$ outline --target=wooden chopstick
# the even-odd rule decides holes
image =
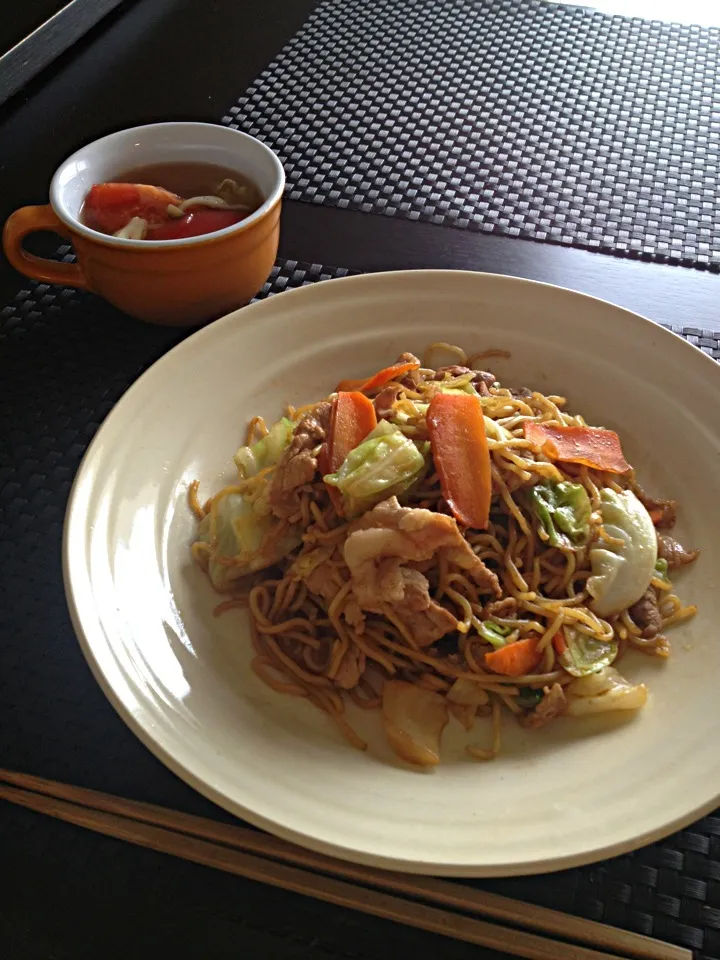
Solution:
[[[0,781],[15,786],[0,786],[0,798],[121,839],[341,905],[534,960],[608,960],[609,954],[556,942],[426,906],[296,869],[293,865],[330,874],[439,905],[576,940],[645,960],[692,960],[690,951],[658,940],[439,879],[390,872],[337,860],[305,849],[264,833],[33,776],[0,769]]]
[[[325,877],[300,869],[134,820],[10,786],[0,786],[0,798],[63,820],[122,840],[294,892],[398,922],[532,960],[619,960],[616,956],[541,938],[533,934],[512,930],[375,891],[356,887],[350,883]]]
[[[297,846],[270,835],[136,801],[127,800],[99,792],[0,769],[0,780],[40,793],[223,844],[252,853],[330,874],[467,912],[615,951],[645,960],[689,960],[691,953],[684,949],[644,936],[462,885],[433,878],[384,871],[335,859]]]

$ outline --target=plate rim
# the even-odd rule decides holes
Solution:
[[[295,844],[338,859],[408,873],[463,878],[485,878],[541,875],[587,865],[624,854],[664,839],[706,816],[720,805],[720,791],[712,798],[662,826],[628,839],[547,860],[536,859],[503,864],[444,863],[367,853],[352,846],[328,842],[286,826],[249,808],[199,777],[160,742],[123,703],[97,661],[74,596],[72,575],[71,538],[77,524],[84,520],[78,514],[78,492],[89,464],[121,406],[131,394],[142,388],[144,381],[173,356],[192,349],[197,342],[237,322],[257,322],[247,312],[275,298],[270,297],[237,309],[195,331],[156,360],[127,388],[103,420],[82,457],[71,486],[64,518],[62,540],[62,565],[64,592],[74,631],[83,654],[96,681],[116,712],[144,746],[172,772],[204,797],[240,819]],[[503,274],[468,270],[421,269],[360,273],[311,284],[283,292],[283,298],[308,296],[307,291],[327,284],[362,285],[370,280],[390,283],[424,276],[429,280],[467,276],[517,285],[548,288],[602,304],[623,312],[629,322],[648,331],[650,327],[666,342],[674,344],[673,350],[682,349],[703,357],[705,369],[711,377],[720,378],[720,364],[680,335],[645,316],[606,299],[556,284]]]

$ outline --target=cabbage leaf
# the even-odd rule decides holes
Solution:
[[[561,663],[567,672],[574,677],[582,677],[598,672],[613,663],[618,653],[618,644],[614,641],[601,641],[567,625],[561,630],[565,640],[565,648],[559,657]]]
[[[233,458],[239,472],[241,479],[245,480],[257,475],[261,470],[267,467],[276,465],[285,450],[289,445],[293,436],[294,425],[289,419],[283,418],[274,424],[267,435],[253,444],[240,447]]]
[[[399,426],[382,419],[370,434],[348,454],[344,462],[337,471],[324,477],[325,482],[341,491],[347,516],[356,516],[388,497],[401,494],[415,481],[425,467],[426,459],[413,441],[404,435]]]
[[[280,521],[271,516],[259,513],[253,507],[240,493],[230,492],[218,497],[213,511],[202,520],[197,531],[196,542],[209,544],[210,548],[208,571],[213,586],[220,592],[227,592],[233,580],[265,568],[279,561],[302,542],[302,535],[299,526],[289,528],[279,537],[270,535]]]
[[[646,508],[629,489],[619,493],[609,488],[603,488],[600,493],[603,527],[609,539],[598,538],[589,550],[592,575],[587,582],[587,588],[592,597],[591,608],[598,615],[604,617],[630,607],[642,597],[654,574],[657,557],[657,539],[654,526]]]
[[[643,684],[632,684],[623,677],[612,667],[605,667],[596,673],[572,681],[565,689],[568,700],[567,711],[568,716],[578,717],[614,711],[636,710],[642,708],[647,700],[647,687]]]
[[[585,488],[580,484],[563,481],[559,483],[544,483],[533,486],[529,494],[531,506],[547,535],[551,546],[572,549],[586,544],[590,535],[590,527],[591,503]]]

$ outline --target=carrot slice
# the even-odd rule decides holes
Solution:
[[[371,400],[360,392],[338,392],[334,399],[330,423],[329,436],[319,458],[321,472],[325,474],[336,472],[342,464],[350,451],[360,444],[377,425],[377,420],[374,406]]]
[[[561,628],[554,636],[552,642],[555,650],[559,657],[561,656],[567,651],[568,647],[564,632]]]
[[[534,634],[521,640],[515,641],[485,655],[485,664],[494,672],[513,677],[522,676],[532,672],[536,667],[541,656],[537,649],[539,637]]]
[[[362,393],[341,391],[337,393],[333,401],[328,438],[318,456],[318,466],[323,476],[337,471],[349,453],[364,440],[377,424],[377,419],[374,405],[371,400]],[[343,504],[341,492],[335,487],[326,485],[332,502],[338,514],[343,516]]]
[[[402,362],[394,364],[381,370],[369,379],[344,380],[337,387],[337,391],[361,391],[363,392],[376,389],[388,382],[403,376],[405,373],[419,368],[420,363],[414,362]]]
[[[631,467],[625,460],[617,433],[606,429],[581,426],[571,426],[524,421],[524,438],[531,440],[549,458],[561,461],[582,464],[595,469],[622,474],[629,472]]]
[[[439,476],[443,495],[457,521],[463,525],[477,529],[485,529],[489,519],[491,495],[491,469],[482,406],[479,398],[469,394],[438,394],[431,400],[426,417],[434,464]]]

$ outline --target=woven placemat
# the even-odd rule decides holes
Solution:
[[[95,297],[33,283],[0,313],[0,719],[0,765],[220,818],[225,814],[181,782],[144,748],[115,713],[87,668],[69,620],[64,597],[61,568],[62,523],[71,482],[85,450],[104,417],[134,379],[158,357],[184,337],[187,333],[132,321]],[[664,841],[619,859],[549,877],[487,882],[489,888],[695,948],[703,958],[720,958],[720,818],[709,817]],[[6,841],[34,856],[65,858],[81,848],[89,858],[95,847],[35,816],[4,812],[0,819],[0,850]],[[349,274],[346,270],[281,260],[260,295],[266,296],[311,282]],[[680,334],[720,360],[720,335],[687,327]],[[358,946],[353,938],[352,957],[381,957],[368,946]],[[208,890],[220,890],[228,879],[208,880]],[[434,955],[459,957],[458,948],[446,948]],[[363,917],[363,930],[370,930],[377,921]]]
[[[229,112],[223,121],[261,138],[280,155],[288,176],[288,196],[292,199],[674,263],[720,270],[720,120],[716,105],[720,79],[720,30],[652,22],[532,0],[326,0]]]

